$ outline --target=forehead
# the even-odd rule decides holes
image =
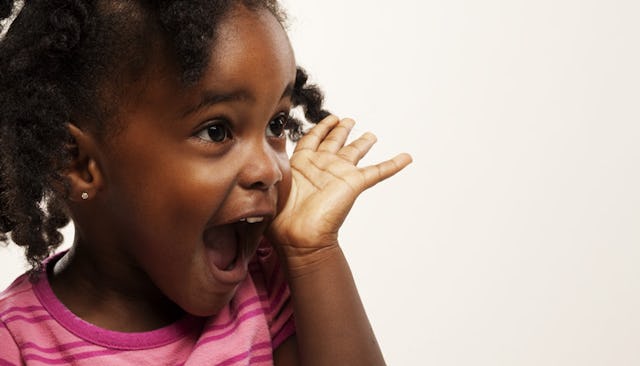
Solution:
[[[128,102],[123,111],[127,113],[145,106],[156,108],[160,105],[167,109],[174,106],[184,113],[201,103],[204,93],[211,91],[216,93],[241,95],[253,100],[257,94],[280,98],[287,86],[295,80],[296,64],[293,51],[286,33],[278,19],[268,9],[249,9],[243,6],[235,6],[215,27],[215,40],[209,47],[209,60],[203,71],[202,75],[195,84],[184,85],[178,61],[166,44],[155,51],[145,77],[130,90]],[[170,115],[177,116],[175,109]],[[167,105],[166,101],[171,101],[171,106]]]
[[[227,84],[251,79],[255,77],[266,81],[286,75],[288,80],[294,76],[296,64],[293,51],[286,33],[281,24],[272,13],[265,9],[250,10],[242,6],[237,6],[223,20],[217,27],[216,38],[212,46],[212,51],[207,71],[204,76],[205,82],[211,82],[215,84]]]

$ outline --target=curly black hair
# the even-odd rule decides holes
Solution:
[[[216,37],[216,27],[235,5],[243,5],[250,9],[267,9],[283,24],[284,14],[276,0],[26,0],[22,1],[0,0],[0,20],[8,18],[17,4],[23,7],[0,42],[0,243],[7,244],[10,240],[25,249],[25,254],[33,270],[39,269],[43,260],[64,241],[60,230],[70,221],[65,202],[69,189],[62,173],[71,161],[71,153],[68,147],[72,140],[67,127],[68,122],[81,119],[93,123],[91,127],[100,135],[110,134],[114,129],[112,117],[116,111],[118,92],[142,74],[151,54],[151,43],[159,38],[168,45],[181,69],[183,84],[189,85],[198,81],[209,61],[209,50]],[[323,96],[317,86],[309,84],[306,72],[298,67],[292,100],[294,105],[302,107],[307,121],[316,123],[330,114],[322,108]],[[288,136],[295,140],[302,135],[301,121],[293,120]]]

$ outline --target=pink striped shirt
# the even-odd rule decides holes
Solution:
[[[231,302],[215,317],[203,318],[188,316],[169,326],[149,332],[135,333],[116,332],[99,328],[75,316],[55,297],[46,276],[40,276],[37,282],[31,283],[26,275],[21,276],[0,295],[0,366],[19,365],[186,365],[273,365],[272,352],[286,339],[295,333],[293,314],[288,286],[273,249],[265,243],[250,264],[250,275],[239,288]],[[62,255],[58,254],[47,263],[48,268]]]

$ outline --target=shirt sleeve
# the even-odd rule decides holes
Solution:
[[[12,335],[9,330],[4,323],[0,319],[0,366],[15,366],[22,365],[22,361],[19,349]]]
[[[263,240],[258,250],[258,259],[264,275],[266,288],[267,306],[268,310],[267,317],[272,343],[273,350],[279,346],[287,339],[295,334],[295,326],[293,308],[291,301],[291,295],[289,286],[277,252],[269,242]]]

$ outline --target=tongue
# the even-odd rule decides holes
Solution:
[[[223,270],[229,269],[236,259],[237,249],[237,239],[235,231],[231,225],[226,225],[213,228],[205,233],[204,241],[208,250],[209,258],[218,269]]]

